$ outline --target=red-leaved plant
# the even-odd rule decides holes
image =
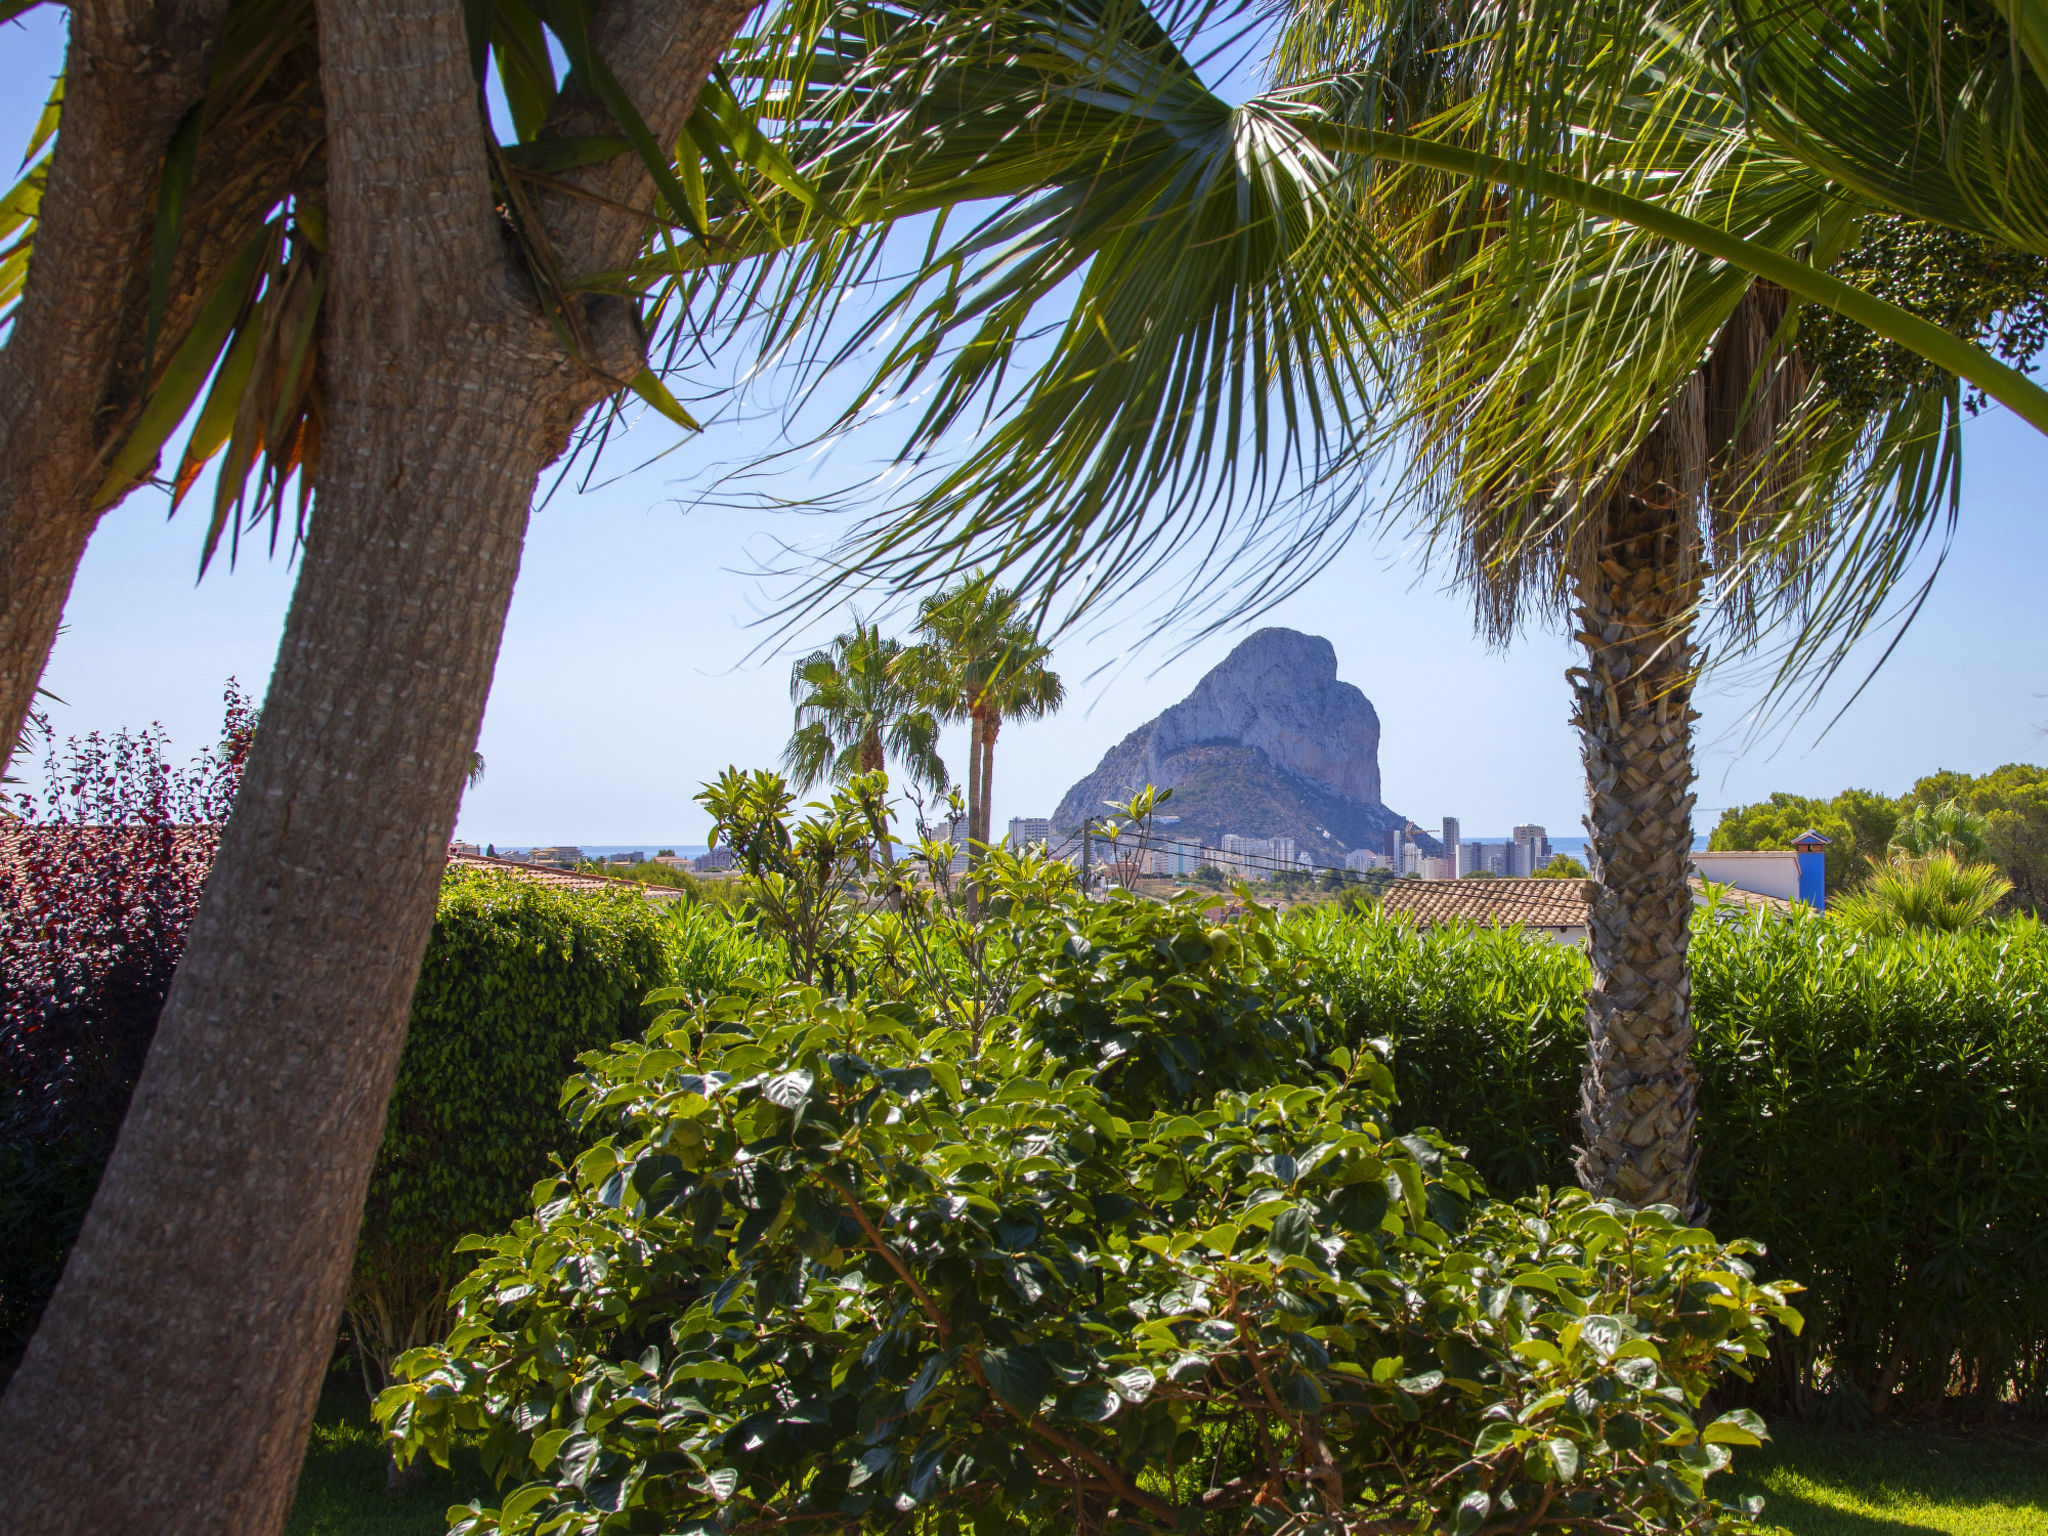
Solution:
[[[46,759],[44,791],[14,796],[11,819],[0,823],[0,1355],[24,1341],[54,1284],[134,1088],[243,771],[256,723],[256,709],[230,679],[221,740],[181,767],[170,760],[163,726],[73,739]]]

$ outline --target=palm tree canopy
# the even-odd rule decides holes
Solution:
[[[1893,855],[1909,859],[1923,859],[1944,854],[1964,863],[1986,862],[1990,857],[1988,841],[1989,821],[1985,816],[1969,811],[1952,799],[1933,806],[1921,804],[1900,820],[1889,846]]]
[[[956,587],[927,597],[920,606],[917,627],[926,640],[905,654],[903,670],[944,719],[959,720],[978,718],[993,724],[1005,718],[1041,718],[1064,703],[1064,683],[1048,668],[1052,649],[1038,639],[1021,594],[978,575]]]
[[[942,792],[950,778],[937,750],[939,722],[909,686],[898,665],[904,647],[856,616],[853,632],[836,637],[830,646],[797,660],[791,671],[791,698],[796,707],[796,729],[783,760],[800,790],[826,779],[840,782],[883,765],[864,759],[864,753],[898,759],[911,782]]]

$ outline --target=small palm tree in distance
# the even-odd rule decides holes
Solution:
[[[1925,859],[1944,852],[1964,864],[1989,861],[1988,818],[1971,812],[1951,799],[1934,806],[1922,804],[1900,820],[1888,849],[1894,859]]]
[[[882,772],[891,755],[900,763],[909,782],[943,792],[950,778],[938,752],[939,720],[914,690],[899,664],[905,647],[856,614],[853,630],[793,664],[790,695],[795,706],[795,730],[782,761],[797,789],[806,790],[824,780],[843,782],[856,775]],[[885,864],[893,864],[893,848],[884,828],[879,844]]]
[[[927,702],[941,718],[969,723],[968,830],[970,846],[991,842],[993,747],[1005,719],[1040,719],[1064,703],[1064,683],[1050,668],[1051,648],[1040,642],[1019,594],[977,574],[956,587],[929,596],[920,607],[917,627],[924,641],[905,652],[900,666]]]

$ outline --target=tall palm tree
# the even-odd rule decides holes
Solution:
[[[903,669],[941,717],[969,724],[968,827],[971,859],[979,857],[974,847],[990,843],[994,746],[1005,719],[1039,719],[1064,703],[1064,683],[1050,670],[1051,648],[1039,641],[1019,594],[978,575],[949,590],[932,595],[921,604],[916,627],[925,640],[905,653]]]
[[[835,637],[828,648],[813,652],[793,664],[790,688],[797,724],[783,760],[798,789],[807,789],[825,779],[841,782],[856,775],[882,772],[891,753],[902,763],[911,782],[943,793],[950,778],[938,751],[939,721],[910,685],[899,662],[905,648],[899,641],[882,635],[878,627],[856,616],[852,632]],[[884,863],[893,865],[893,847],[884,827],[880,843]]]
[[[1421,296],[1404,318],[1409,354],[1392,440],[1413,453],[1407,500],[1475,593],[1481,632],[1504,644],[1532,611],[1570,618],[1585,661],[1570,673],[1586,771],[1593,862],[1580,1177],[1592,1190],[1633,1203],[1695,1206],[1696,1092],[1686,955],[1691,916],[1692,692],[1702,654],[1697,621],[1708,581],[1716,581],[1725,635],[1747,641],[1762,618],[1799,596],[1798,558],[1825,541],[1843,495],[1872,470],[1841,446],[1848,427],[1816,408],[1811,373],[1785,338],[1786,292],[1678,251],[1632,247],[1570,211],[1514,227],[1495,192],[1439,172],[1377,167],[1361,191],[1389,243],[1402,247]],[[1339,18],[1310,2],[1297,6],[1279,51],[1281,67],[1306,77],[1349,76],[1328,107],[1346,121],[1402,133],[1429,121],[1469,138],[1479,125],[1512,136],[1518,125],[1489,94],[1525,40],[1493,33],[1489,16],[1460,4],[1346,7]],[[1713,100],[1652,98],[1647,120],[1617,126],[1609,152],[1625,157],[1633,134],[1676,146],[1675,172],[1701,177],[1699,143],[1726,142],[1735,122]]]

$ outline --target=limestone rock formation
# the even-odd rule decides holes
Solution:
[[[1107,754],[1093,773],[1069,790],[1053,816],[1056,829],[1074,828],[1109,802],[1126,802],[1147,784],[1176,791],[1163,813],[1180,817],[1179,834],[1214,842],[1227,832],[1256,837],[1287,835],[1320,862],[1335,864],[1353,847],[1379,847],[1385,831],[1406,821],[1383,804],[1377,754],[1381,729],[1373,706],[1357,686],[1338,680],[1335,651],[1328,639],[1270,627],[1252,634],[1201,680],[1187,698],[1131,733]]]

